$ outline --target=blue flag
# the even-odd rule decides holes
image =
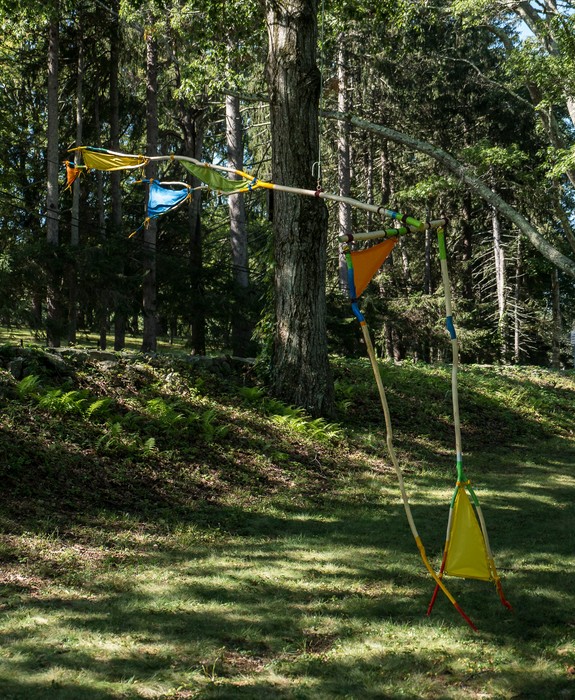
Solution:
[[[149,187],[149,192],[147,208],[147,214],[150,219],[158,217],[182,203],[187,198],[190,193],[190,189],[186,187],[178,190],[168,188],[155,181],[151,181]]]

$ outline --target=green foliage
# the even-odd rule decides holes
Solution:
[[[41,386],[41,380],[38,376],[30,374],[19,381],[17,385],[17,392],[20,397],[23,398],[27,396],[34,396],[38,394]]]
[[[69,414],[84,415],[88,401],[88,395],[86,391],[78,390],[63,391],[62,389],[48,389],[39,399],[39,407],[55,414]]]
[[[161,397],[157,397],[146,402],[146,411],[158,422],[162,429],[171,431],[176,430],[185,420],[185,416],[177,410],[175,406],[168,403]]]
[[[290,406],[274,398],[267,396],[265,390],[257,386],[252,387],[241,387],[239,393],[247,404],[257,408],[265,414],[271,417],[272,421],[290,431],[315,440],[326,442],[335,442],[343,438],[343,434],[341,429],[338,425],[327,422],[321,417],[313,419],[300,407]]]

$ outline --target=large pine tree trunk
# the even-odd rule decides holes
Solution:
[[[273,348],[272,387],[276,395],[289,403],[303,406],[314,415],[329,414],[333,409],[333,384],[330,372],[327,352],[325,282],[326,270],[327,214],[324,202],[318,198],[299,197],[277,191],[274,206],[275,264],[275,304],[276,322]],[[270,97],[272,148],[272,180],[277,183],[314,189],[312,166],[317,159],[319,140],[318,122],[320,78],[316,63],[317,25],[317,0],[287,0],[281,4],[268,0],[266,8],[269,43],[267,74]]]

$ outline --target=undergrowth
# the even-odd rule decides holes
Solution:
[[[112,363],[79,356],[56,361],[37,352],[21,380],[0,368],[0,472],[4,489],[0,514],[0,697],[5,698],[270,698],[564,698],[574,697],[573,593],[570,573],[575,563],[568,536],[575,525],[574,425],[575,381],[573,373],[524,368],[464,366],[459,376],[464,460],[483,506],[503,586],[516,612],[505,613],[491,584],[457,579],[447,584],[480,628],[472,633],[446,599],[438,599],[432,617],[424,615],[434,585],[422,564],[404,516],[395,478],[387,457],[381,408],[368,361],[333,358],[338,413],[328,419],[313,419],[301,409],[276,401],[246,368],[221,372],[202,369],[183,358],[120,357]],[[381,366],[394,426],[395,442],[421,536],[433,565],[439,567],[449,502],[455,481],[450,367],[405,364]]]

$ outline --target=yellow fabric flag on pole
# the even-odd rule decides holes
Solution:
[[[137,168],[146,165],[149,159],[141,155],[127,155],[110,152],[103,149],[98,149],[86,147],[81,147],[78,149],[72,149],[82,151],[84,163],[88,169],[108,171],[112,171]]]
[[[445,566],[445,574],[447,575],[484,580],[492,580],[487,551],[483,535],[474,510],[464,486],[460,485],[456,494],[451,525],[451,529]]]

